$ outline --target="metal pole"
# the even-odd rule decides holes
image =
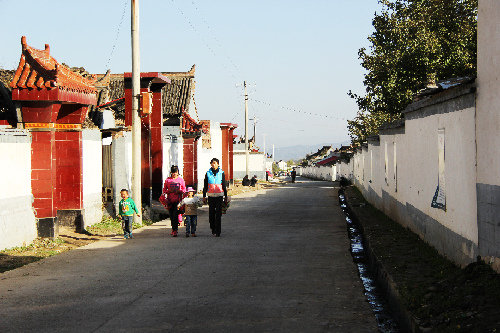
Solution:
[[[139,116],[140,77],[140,61],[139,38],[139,0],[131,0],[131,19],[132,55],[132,140],[132,195],[138,209],[141,213],[141,217],[134,216],[134,222],[142,224],[142,201],[141,166],[141,120]]]
[[[254,146],[258,146],[256,144],[256,125],[257,119],[254,114],[253,120],[252,118],[254,125],[253,133],[254,143],[253,141],[254,145]]]
[[[244,81],[244,85],[245,103],[245,144],[246,164],[246,175],[249,175],[249,154],[248,135],[248,97],[247,90],[246,81]]]
[[[273,151],[272,157],[273,163],[275,160],[275,148],[273,143],[272,148],[272,153]]]
[[[266,145],[266,134],[263,134],[263,148],[266,161],[267,160]]]

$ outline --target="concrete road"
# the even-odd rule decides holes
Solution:
[[[114,239],[98,242],[0,275],[0,332],[234,332],[377,332],[376,322],[369,306],[364,297],[360,280],[350,255],[345,223],[332,183],[307,181],[297,178],[300,183],[290,184],[270,190],[261,190],[235,197],[227,214],[223,216],[222,234],[219,239],[210,234],[205,207],[199,217],[198,238],[170,237],[166,221],[138,230],[133,240]]]

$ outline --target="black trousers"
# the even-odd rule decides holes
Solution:
[[[213,234],[220,235],[221,231],[221,222],[222,208],[223,198],[222,196],[220,197],[208,197],[209,213],[209,219],[210,227],[212,231]]]
[[[177,231],[178,230],[179,220],[178,221],[179,217],[178,218],[179,212],[177,206],[178,203],[174,203],[169,210],[169,213],[171,221],[171,226],[173,231]]]

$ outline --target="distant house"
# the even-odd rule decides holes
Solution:
[[[334,150],[332,146],[324,146],[321,148],[315,153],[307,156],[306,159],[308,165],[313,165],[327,157],[332,153],[334,152]]]
[[[278,167],[281,171],[282,170],[286,171],[287,169],[287,163],[285,161],[281,160],[277,162]]]

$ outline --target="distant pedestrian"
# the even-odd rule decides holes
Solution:
[[[227,205],[228,201],[227,196],[227,192],[225,176],[224,172],[219,167],[219,161],[217,158],[213,158],[210,163],[211,167],[207,172],[204,179],[203,198],[204,203],[207,203],[207,197],[208,195],[209,215],[209,220],[210,226],[213,236],[220,237],[221,231],[222,204]]]
[[[185,182],[183,178],[179,175],[179,170],[177,166],[173,165],[171,167],[171,175],[165,181],[163,189],[163,194],[166,200],[166,208],[168,209],[171,222],[171,227],[172,229],[171,234],[173,237],[177,237],[179,221],[179,214],[178,205],[181,201],[186,190]]]
[[[133,238],[132,232],[133,228],[133,217],[134,211],[139,218],[140,215],[135,203],[132,198],[129,197],[129,193],[127,189],[122,189],[120,192],[122,200],[119,203],[119,215],[122,221],[122,227],[124,234],[125,239]]]
[[[248,175],[245,175],[242,181],[242,186],[250,186],[250,179],[249,181]]]
[[[258,182],[257,177],[255,174],[250,181],[250,186],[255,187],[257,183]]]
[[[186,236],[187,238],[191,234],[192,237],[196,237],[197,217],[197,211],[199,206],[200,208],[203,204],[203,200],[195,195],[195,190],[191,187],[187,187],[187,196],[179,203],[178,207],[179,209],[183,206],[185,207],[185,211],[184,216],[185,216]]]
[[[296,175],[296,171],[294,167],[293,170],[291,172],[292,183],[295,183]]]

